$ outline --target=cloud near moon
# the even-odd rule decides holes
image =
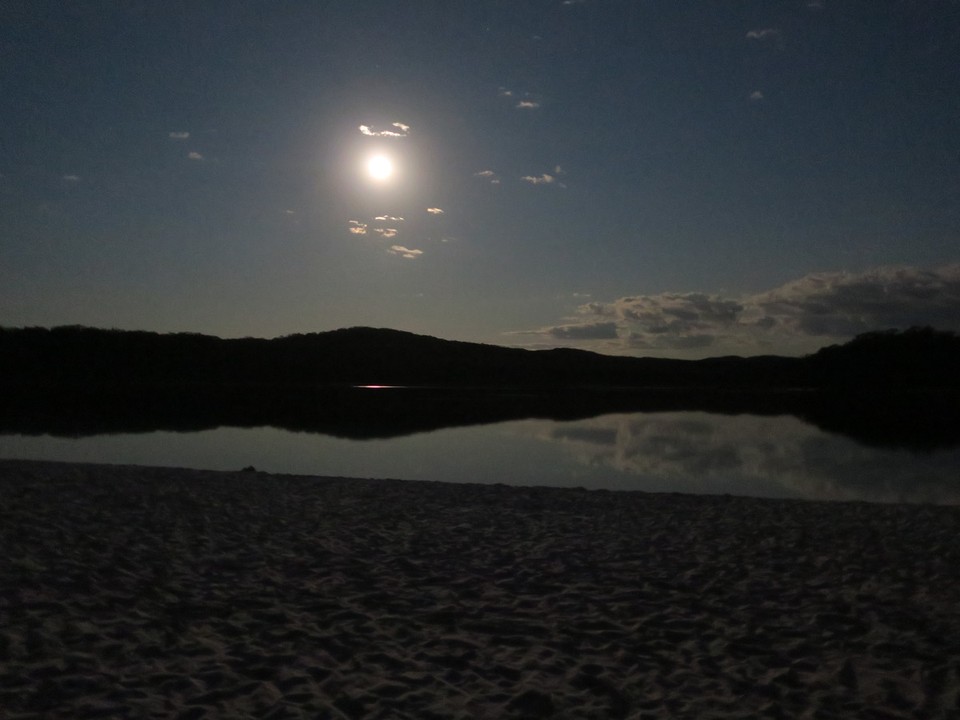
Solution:
[[[359,131],[366,136],[376,137],[400,138],[409,136],[410,126],[400,122],[393,122],[390,127],[394,130],[376,130],[367,125],[362,125],[358,126]]]
[[[423,251],[419,249],[413,249],[398,245],[394,245],[389,248],[388,252],[392,254],[397,255],[405,259],[409,259],[413,260],[419,258],[423,253]]]

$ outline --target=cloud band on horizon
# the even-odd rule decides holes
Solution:
[[[840,272],[813,273],[765,292],[737,298],[699,293],[665,293],[621,297],[611,302],[590,302],[577,307],[576,315],[563,324],[532,331],[528,334],[566,341],[602,341],[603,352],[697,355],[703,357],[722,354],[804,354],[834,342],[843,342],[863,332],[928,325],[943,330],[960,331],[960,263],[928,269],[913,267],[880,267],[858,273]]]

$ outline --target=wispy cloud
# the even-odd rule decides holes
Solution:
[[[779,31],[774,28],[764,28],[760,29],[749,30],[746,34],[746,38],[761,40],[773,37],[778,35]]]
[[[380,222],[390,221],[391,222],[401,222],[405,219],[402,217],[387,215],[375,216],[373,220]]]
[[[376,130],[367,125],[362,125],[358,126],[359,131],[365,135],[373,137],[390,137],[395,138],[408,137],[410,130],[410,126],[400,122],[395,122],[390,125],[392,129]]]
[[[579,306],[575,315],[562,324],[531,332],[557,340],[612,339],[608,328],[613,325],[621,345],[613,351],[635,354],[699,357],[730,354],[802,354],[812,352],[826,344],[846,341],[858,334],[874,330],[927,325],[946,330],[960,331],[960,263],[929,269],[913,267],[884,267],[858,273],[828,272],[809,275],[768,291],[740,297],[691,292],[628,296],[609,302],[594,301]],[[606,327],[607,337],[600,337]]]
[[[434,215],[444,214],[444,210],[438,207],[431,207],[426,209],[427,213]]]
[[[198,152],[193,151],[188,153],[187,158],[193,160],[198,161],[202,161],[204,158],[204,156]]]
[[[492,184],[500,184],[500,179],[494,171],[488,169],[473,173],[474,177],[479,177],[488,180]]]
[[[521,110],[532,110],[540,108],[541,104],[539,100],[534,95],[529,92],[518,92],[501,86],[498,91],[498,95],[504,98],[515,99],[514,108]]]
[[[358,235],[366,235],[368,226],[367,224],[356,220],[350,220],[348,224],[348,230],[351,234]]]
[[[545,173],[539,176],[525,176],[521,177],[522,181],[535,185],[552,184],[556,181],[555,176]]]
[[[79,176],[74,174],[69,174],[67,175],[63,175],[62,178],[63,181],[73,183],[79,182],[83,179]]]
[[[418,249],[412,249],[399,245],[394,245],[389,248],[388,252],[399,256],[406,259],[418,259],[423,253],[423,251]]]
[[[758,90],[754,90],[749,96],[750,101],[759,101],[764,99],[764,95],[762,91]]]
[[[390,239],[396,237],[400,232],[395,228],[374,228],[373,232],[383,237],[383,238]]]
[[[189,139],[191,133],[183,131],[177,132],[168,132],[168,138],[176,140],[184,140]]]

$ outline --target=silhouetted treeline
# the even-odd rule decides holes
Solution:
[[[463,386],[659,384],[684,373],[690,379],[697,375],[695,365],[679,361],[610,357],[577,350],[531,351],[471,343],[449,341],[386,329],[355,328],[272,339],[224,339],[196,334],[165,334],[72,327],[5,329],[0,332],[0,370],[4,377],[46,384],[135,384],[352,385],[374,384]]]
[[[0,329],[0,383],[60,386],[138,384],[285,386],[306,385],[532,386],[711,387],[740,388],[895,387],[960,387],[960,339],[955,334],[924,328],[863,334],[845,345],[827,347],[804,359],[772,356],[715,358],[696,361],[606,356],[573,348],[535,351],[445,340],[387,329],[355,328],[271,339],[223,339],[198,334],[108,330],[75,327]]]
[[[808,385],[815,387],[868,387],[872,389],[909,387],[942,388],[960,388],[960,336],[928,327],[916,327],[903,331],[891,330],[863,333],[846,344],[826,347],[804,360],[808,368]]]
[[[359,328],[269,340],[227,340],[195,334],[160,334],[67,327],[55,328],[0,329],[0,432],[71,435],[162,430],[195,430],[225,426],[269,426],[355,438],[387,437],[440,428],[533,417],[567,420],[618,412],[697,410],[723,413],[790,414],[866,443],[926,450],[960,444],[960,407],[956,367],[960,367],[960,337],[926,328],[867,334],[804,358],[760,357],[688,361],[610,357],[577,350],[531,351],[441,340],[396,331]],[[371,384],[415,386],[403,391],[364,391],[350,386]]]

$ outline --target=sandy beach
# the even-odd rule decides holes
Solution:
[[[960,508],[800,501],[271,475],[267,474],[2,460],[0,464],[0,718],[944,718],[960,716]]]

